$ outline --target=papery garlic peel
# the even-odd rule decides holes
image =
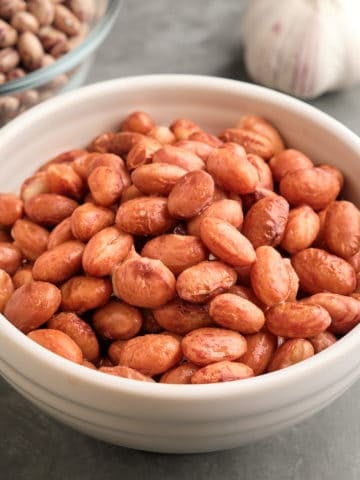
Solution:
[[[242,29],[244,49],[245,65],[250,76],[258,83],[304,98],[313,98],[331,90],[339,90],[360,82],[360,30],[359,26],[360,0],[276,0],[251,0],[242,18]]]

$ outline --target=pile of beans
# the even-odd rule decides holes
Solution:
[[[95,15],[95,5],[93,0],[0,0],[0,84],[23,77],[28,73],[53,63],[60,57],[78,46],[84,39],[87,34],[89,26]],[[5,123],[25,109],[52,95],[55,91],[66,83],[68,79],[66,73],[57,77],[47,84],[39,89],[25,90],[16,95],[0,97],[0,122]]]
[[[5,193],[0,195],[0,310],[10,322],[36,342],[69,360],[112,375],[151,382],[194,384],[233,381],[285,368],[308,358],[330,346],[360,322],[360,212],[352,202],[338,199],[343,185],[343,174],[331,165],[316,165],[303,152],[286,148],[278,131],[262,117],[245,115],[235,127],[226,129],[218,137],[209,133],[188,119],[177,119],[169,127],[157,125],[148,113],[134,112],[121,123],[119,131],[102,133],[86,148],[62,153],[49,161],[23,183],[19,196]]]

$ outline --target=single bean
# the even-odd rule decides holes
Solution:
[[[134,184],[143,194],[154,195],[163,195],[165,196],[169,194],[177,181],[187,173],[183,168],[174,165],[163,163],[150,163],[152,164],[141,165],[134,170],[131,177]]]
[[[238,332],[242,334],[252,334],[260,331],[265,322],[265,316],[261,309],[254,304],[252,302],[232,293],[226,293],[216,296],[210,303],[209,314],[216,323],[221,326]]]
[[[28,332],[28,337],[43,347],[62,357],[75,363],[82,364],[83,362],[83,356],[80,347],[66,334],[60,330],[48,329],[42,329],[40,330],[35,330],[29,333]]]
[[[266,311],[266,326],[270,332],[275,335],[290,338],[305,338],[314,336],[325,331],[331,325],[331,317],[325,308],[317,304],[306,304],[298,302],[285,302],[275,306]]]
[[[10,276],[5,270],[1,269],[0,270],[0,313],[3,313],[6,305],[9,299],[13,293],[14,291],[14,285],[12,280]]]
[[[304,205],[290,210],[284,234],[281,243],[281,247],[285,249],[288,253],[292,254],[310,247],[317,237],[320,229],[320,222],[319,217],[312,208],[306,205]]]
[[[203,303],[214,297],[220,293],[227,291],[230,287],[236,283],[237,275],[235,270],[222,262],[214,261],[203,261],[183,271],[178,277],[176,284],[177,294],[184,300],[193,303]]]
[[[211,204],[197,216],[187,222],[187,233],[190,235],[200,236],[200,227],[202,220],[206,217],[212,217],[224,220],[224,221],[229,223],[238,229],[240,228],[243,222],[243,214],[241,202],[225,198],[215,201]]]
[[[38,328],[49,320],[57,310],[60,305],[61,299],[61,295],[59,289],[48,282],[34,281],[26,284],[15,290],[9,299],[5,307],[4,312],[5,317],[16,327],[23,332],[27,333]]]
[[[88,185],[91,193],[96,203],[101,206],[108,207],[112,205],[119,200],[124,186],[119,173],[111,167],[103,166],[99,166],[92,171],[88,178]]]
[[[115,265],[123,261],[128,255],[133,244],[133,240],[132,236],[119,230],[115,227],[108,227],[101,230],[92,237],[87,244],[84,251],[82,261],[83,268],[85,272],[92,276],[99,277],[110,275],[114,266]]]
[[[277,349],[268,367],[268,372],[270,372],[286,368],[302,361],[314,355],[314,349],[312,345],[309,341],[305,339],[298,338],[294,339],[287,340]]]
[[[17,30],[18,30],[15,26],[13,20],[12,21],[12,26],[11,26],[6,22],[4,20],[0,19],[0,48],[9,47],[13,46],[16,42],[18,37],[16,29]],[[15,14],[13,18],[17,16],[19,14]]]
[[[113,270],[112,277],[113,287],[115,295],[130,305],[147,308],[156,308],[165,304],[174,298],[176,281],[173,274],[160,260],[150,259],[142,257],[137,258],[135,257],[115,266]]]
[[[284,235],[288,219],[289,211],[289,204],[283,197],[276,195],[270,195],[256,202],[247,213],[245,217],[242,232],[251,242],[255,249],[263,245],[276,246],[280,244]]]
[[[120,364],[140,371],[142,374],[150,376],[161,374],[178,364],[182,357],[182,353],[180,341],[170,334],[162,333],[160,334],[148,334],[130,339],[124,345],[120,353]]]
[[[21,33],[29,31],[33,33],[37,33],[39,29],[39,23],[36,17],[32,14],[28,12],[24,11],[19,12],[15,13],[11,20],[11,24],[17,32]]]
[[[305,298],[301,300],[302,303],[319,305],[325,309],[329,314],[331,318],[331,325],[328,327],[330,332],[336,335],[344,335],[357,325],[360,323],[360,301],[354,298],[343,295],[325,292],[323,293],[319,293]]]
[[[209,155],[212,151],[213,147],[206,143],[200,141],[190,140],[182,140],[175,143],[175,147],[179,147],[194,153],[195,154],[199,157],[206,163],[207,160]]]
[[[252,193],[258,185],[259,181],[257,170],[248,160],[244,149],[238,145],[234,144],[228,145],[214,149],[210,154],[207,161],[207,170],[213,177],[217,185],[225,189],[236,193],[243,194]]]
[[[125,303],[116,300],[112,300],[106,305],[96,310],[93,317],[93,327],[103,338],[111,340],[127,340],[137,335],[141,328],[142,324],[142,316],[140,310]]]
[[[78,203],[71,199],[62,195],[50,193],[42,193],[25,200],[24,207],[25,212],[32,221],[39,224],[49,226],[54,226],[58,224],[63,220],[71,215],[78,206]]]
[[[47,248],[50,250],[59,245],[63,243],[68,241],[75,240],[75,238],[72,232],[71,225],[71,217],[68,217],[58,224],[50,233],[48,239]]]
[[[240,380],[254,376],[253,370],[248,366],[239,362],[221,361],[219,362],[215,362],[200,369],[191,376],[191,384],[202,384],[219,383]]]
[[[43,47],[40,41],[36,35],[30,31],[26,31],[19,36],[18,43],[18,49],[19,53],[22,63],[27,69],[31,71],[40,68],[44,51]]]
[[[243,128],[228,128],[219,135],[219,138],[223,141],[237,144],[245,149],[246,153],[250,154],[254,154],[259,156],[265,159],[270,159],[275,153],[275,149],[273,144],[271,140],[267,137],[262,134],[255,131]]]
[[[203,160],[197,155],[193,152],[187,150],[187,149],[172,145],[166,145],[155,152],[152,157],[152,163],[165,163],[174,165],[182,168],[188,171],[193,171],[200,170],[204,169],[205,165]]]
[[[330,203],[336,199],[341,189],[338,179],[331,173],[317,167],[312,168],[305,168],[288,173],[280,180],[280,193],[288,201],[291,206],[299,206],[305,203],[316,211],[326,208]]]
[[[154,121],[148,113],[139,111],[137,111],[132,113],[127,117],[125,119],[122,123],[120,129],[122,131],[128,131],[135,132],[146,135],[155,125]]]
[[[49,234],[48,230],[38,224],[26,219],[19,219],[14,224],[11,233],[16,245],[20,250],[22,254],[27,260],[34,261],[47,249]]]
[[[256,259],[250,271],[251,285],[256,295],[262,302],[268,306],[275,305],[284,301],[289,297],[291,285],[288,268],[284,262],[281,256],[273,247],[267,246],[262,246],[256,249]]]
[[[311,343],[314,349],[315,353],[318,353],[336,343],[337,339],[336,336],[329,331],[324,331],[317,335],[312,337],[307,338]]]
[[[326,217],[324,227],[324,239],[328,249],[334,254],[344,258],[348,258],[356,254],[360,249],[360,211],[352,202],[342,200],[344,201],[336,201],[330,204],[326,211]]]
[[[67,8],[63,5],[59,4],[55,5],[54,22],[54,26],[59,30],[63,32],[69,36],[74,36],[80,33],[81,28],[81,24],[78,18]]]
[[[49,187],[51,193],[62,195],[72,198],[79,201],[83,196],[85,191],[85,185],[83,180],[75,171],[71,164],[63,163],[59,164],[55,164],[49,165],[46,171],[47,175],[47,180]]]
[[[284,141],[279,132],[272,124],[263,118],[257,115],[244,115],[236,125],[236,128],[243,128],[252,131],[256,132],[266,137],[271,141],[273,149],[276,154],[284,150],[285,146]]]
[[[0,72],[3,73],[7,73],[15,69],[20,61],[20,57],[18,52],[13,48],[9,47],[0,50]],[[6,98],[10,98],[12,97],[8,97]]]
[[[23,213],[23,203],[21,199],[17,195],[13,194],[8,194],[2,193],[4,194],[0,194],[0,226],[12,226],[16,221],[22,217]]]
[[[213,323],[209,315],[207,305],[196,305],[185,302],[180,299],[176,299],[169,302],[165,305],[159,308],[154,309],[152,313],[158,325],[166,330],[180,335],[184,335],[199,328],[208,327]]]
[[[179,275],[182,271],[207,259],[208,253],[202,242],[197,237],[193,237],[189,235],[164,234],[150,240],[145,244],[141,252],[142,256],[161,260],[175,275]]]
[[[79,275],[71,278],[61,286],[61,307],[63,311],[71,311],[79,314],[103,306],[108,302],[112,293],[111,282],[107,279]]]
[[[50,319],[47,324],[48,329],[53,329],[58,330],[68,335],[80,348],[85,359],[91,362],[97,362],[100,352],[99,343],[95,334],[95,333],[88,323],[87,323],[74,313],[70,313],[61,312]]]
[[[20,194],[21,199],[25,202],[36,196],[40,194],[49,193],[50,191],[50,187],[48,181],[46,172],[39,172],[34,175],[26,179],[23,183],[21,187]]]
[[[176,218],[185,219],[191,218],[197,215],[211,203],[213,197],[215,185],[212,177],[204,171],[200,170],[197,171],[189,172],[178,180],[170,193],[168,199],[168,209],[171,215]]]
[[[128,379],[149,382],[155,382],[150,376],[144,375],[140,372],[135,369],[122,365],[117,366],[103,366],[99,368],[99,371],[108,374],[121,377]]]
[[[237,332],[221,328],[200,328],[190,332],[183,338],[181,343],[183,352],[186,358],[191,362],[200,366],[204,366],[212,363],[226,360],[231,361],[236,360],[246,352],[247,346],[245,338]]]
[[[83,243],[72,239],[71,241],[65,242],[43,253],[36,259],[32,269],[32,273],[34,280],[40,280],[50,282],[55,284],[63,282],[79,272],[82,264],[82,257],[85,247]]]
[[[195,365],[190,362],[186,362],[182,364],[169,370],[162,375],[160,379],[160,383],[173,384],[192,384],[191,380],[193,375],[199,370],[199,366]]]
[[[208,248],[216,257],[229,264],[236,267],[245,267],[250,265],[255,262],[256,256],[255,251],[251,242],[231,224],[215,217],[207,216],[202,221],[200,227],[200,233],[201,239]]]
[[[342,258],[333,255],[322,249],[309,248],[296,253],[292,258],[292,264],[299,278],[301,288],[306,292],[312,294],[324,292],[329,292],[344,295],[349,295],[356,289],[356,275],[352,266]]]
[[[106,228],[114,224],[115,215],[113,211],[107,208],[93,204],[94,203],[87,202],[74,209],[71,216],[71,230],[74,237],[84,242],[88,241],[97,233]]]
[[[237,360],[249,366],[253,371],[255,375],[259,375],[265,372],[274,353],[277,346],[277,337],[266,331],[260,331],[260,332],[250,335],[245,336],[247,343],[247,352],[242,356]]]
[[[188,139],[191,141],[195,141],[207,144],[208,145],[215,148],[219,147],[223,145],[223,142],[217,137],[216,136],[203,131],[197,130],[192,133],[191,134]]]
[[[192,134],[195,132],[201,131],[201,128],[197,124],[190,120],[189,119],[179,118],[174,121],[170,126],[171,131],[173,132],[177,140],[187,140],[190,136]]]
[[[175,143],[176,139],[176,138],[172,131],[166,126],[159,125],[155,125],[147,134],[150,138],[152,138],[156,140],[163,145]]]
[[[23,264],[22,266],[17,269],[12,278],[15,289],[19,289],[22,285],[30,283],[33,281],[32,270],[32,264]]]
[[[120,206],[117,212],[115,221],[118,228],[123,231],[135,235],[152,236],[164,233],[172,228],[175,222],[168,212],[167,199],[162,197],[144,197],[144,196],[129,200]]]
[[[52,24],[53,20],[54,20],[55,10],[52,0],[29,0],[27,6],[28,10],[31,14],[35,16],[41,26],[48,25]]]
[[[6,270],[5,271],[12,276],[19,267],[21,263],[22,259],[22,254],[19,248],[13,243],[4,242],[0,242],[0,269]]]
[[[278,153],[271,158],[269,164],[270,167],[275,180],[280,181],[287,173],[294,172],[298,170],[306,168],[310,168],[314,166],[310,158],[301,152],[297,150],[293,149],[287,149]]]

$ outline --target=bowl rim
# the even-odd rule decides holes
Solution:
[[[53,64],[33,71],[22,77],[0,85],[0,96],[11,95],[29,89],[37,88],[42,86],[56,77],[71,70],[79,64],[93,52],[103,41],[109,32],[117,17],[122,6],[123,0],[108,0],[108,4],[104,13],[91,28],[84,40],[76,48],[57,59]]]
[[[0,336],[4,335],[20,349],[25,349],[30,356],[47,363],[50,369],[65,374],[75,382],[85,382],[88,386],[97,387],[112,393],[127,393],[141,397],[175,400],[211,400],[234,396],[250,397],[260,393],[263,394],[278,389],[286,388],[290,381],[295,379],[299,382],[324,370],[329,370],[348,355],[350,350],[360,349],[360,324],[329,348],[304,361],[285,369],[246,379],[218,384],[192,385],[179,385],[144,382],[104,374],[74,363],[57,355],[34,342],[15,327],[0,313]],[[176,89],[195,88],[212,92],[223,92],[264,101],[268,104],[279,105],[306,119],[319,124],[360,154],[360,138],[339,122],[325,113],[293,97],[264,87],[226,78],[195,75],[173,74],[154,74],[152,75],[132,76],[95,83],[53,98],[25,112],[2,128],[0,132],[0,142],[11,140],[20,132],[38,120],[53,115],[59,110],[74,108],[90,98],[101,97],[104,91],[112,90],[118,94],[122,90],[137,88]]]

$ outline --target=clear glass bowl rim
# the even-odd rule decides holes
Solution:
[[[108,4],[103,15],[91,29],[85,40],[76,48],[59,59],[53,64],[30,73],[23,77],[6,83],[0,86],[0,96],[13,94],[25,90],[40,87],[59,75],[67,72],[78,65],[90,55],[101,43],[109,32],[115,21],[122,5],[122,0],[108,0]]]

